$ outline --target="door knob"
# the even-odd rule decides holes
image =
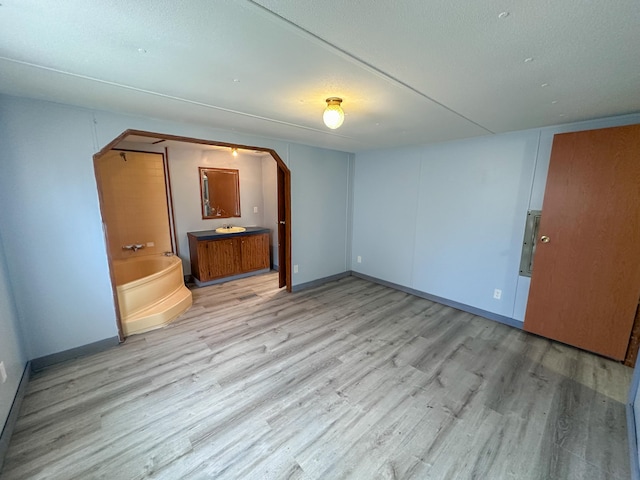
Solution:
[[[550,238],[547,236],[543,235],[542,237],[541,235],[540,241],[543,243],[548,243],[550,242]]]

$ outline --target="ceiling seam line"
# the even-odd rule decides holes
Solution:
[[[253,0],[247,0],[256,7],[261,9],[278,18],[322,43],[341,53],[341,54],[366,67],[381,76],[393,82],[434,103],[457,116],[467,121],[491,134],[495,134],[495,132],[449,107],[401,80],[360,58],[337,46],[299,25],[257,3]]]
[[[206,103],[157,92],[141,88],[101,79],[89,76],[66,71],[54,68],[14,59],[8,57],[0,56],[0,60],[4,60],[9,62],[53,72],[103,84],[164,98],[221,111],[251,118],[270,122],[332,136],[350,140],[357,141],[357,139],[351,137],[292,123],[226,108],[208,104]]]

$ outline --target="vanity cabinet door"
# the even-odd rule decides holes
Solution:
[[[257,270],[265,269],[270,267],[269,242],[269,234],[259,234],[242,237],[240,238],[241,244],[241,251],[240,255],[242,272],[247,272]]]
[[[239,245],[240,239],[234,238],[232,239],[216,240],[201,242],[206,244],[206,261],[204,262],[208,267],[208,279],[200,281],[206,281],[218,278],[237,274],[240,270],[239,250]]]

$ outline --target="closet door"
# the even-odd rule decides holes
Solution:
[[[554,138],[527,308],[524,325],[525,330],[619,360],[624,359],[640,293],[640,125],[635,125],[556,135]]]

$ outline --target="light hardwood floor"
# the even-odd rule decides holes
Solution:
[[[624,403],[632,370],[620,364],[463,312],[353,277],[291,295],[277,289],[277,275],[270,274],[194,290],[194,307],[168,328],[129,338],[125,344],[100,354],[70,361],[36,374],[31,380],[3,470],[1,479],[181,479],[543,479],[629,479]]]

